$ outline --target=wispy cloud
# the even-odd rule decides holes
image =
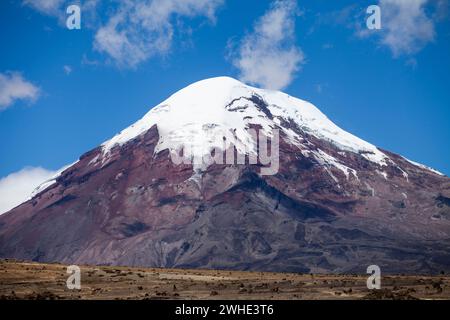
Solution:
[[[40,89],[36,86],[30,82],[23,78],[21,74],[17,72],[8,72],[4,73],[0,73],[0,111],[5,109],[13,105],[16,100],[22,100],[35,101],[38,97],[40,93]]]
[[[95,66],[99,65],[100,63],[100,62],[96,60],[92,60],[89,58],[88,58],[86,54],[83,54],[81,62],[82,65]]]
[[[317,93],[321,94],[323,91],[323,87],[325,87],[321,84],[317,84],[315,85],[316,91]]]
[[[412,55],[423,49],[427,44],[434,41],[435,37],[435,22],[431,14],[427,13],[426,6],[432,1],[426,0],[380,0],[379,5],[381,9],[382,17],[382,30],[380,33],[380,43],[386,46],[390,49],[394,56],[407,55]]]
[[[67,14],[66,10],[68,6],[74,4],[80,6],[82,14],[82,26],[87,27],[93,28],[96,24],[96,20],[99,18],[97,14],[99,10],[102,0],[23,0],[22,4],[43,14],[57,18],[60,25],[65,27],[66,17],[67,19]],[[46,27],[48,30],[49,28],[47,25]],[[111,5],[113,2],[111,0]]]
[[[269,10],[255,23],[253,32],[245,36],[240,43],[237,51],[231,53],[233,65],[240,70],[240,77],[243,81],[272,89],[281,89],[289,85],[292,81],[297,71],[299,71],[305,59],[302,51],[299,47],[295,45],[295,20],[299,13],[295,1],[287,0],[282,1],[280,0],[274,2]]]
[[[82,18],[81,26],[94,32],[93,45],[94,50],[108,57],[110,62],[122,68],[134,68],[141,63],[156,55],[164,55],[170,52],[173,45],[174,38],[177,32],[182,33],[179,22],[181,18],[195,18],[202,17],[214,24],[216,12],[225,0],[115,0],[106,4],[98,0],[75,1],[61,0],[25,0],[24,4],[42,13],[56,17],[63,27],[66,16],[65,9],[69,4],[77,4],[81,6]]]
[[[214,21],[216,11],[223,2],[223,0],[154,0],[152,1],[126,1],[121,4],[117,10],[109,19],[105,25],[98,29],[95,36],[94,47],[97,51],[107,54],[115,62],[120,66],[133,67],[155,55],[163,55],[167,53],[172,46],[174,34],[174,19],[182,17],[205,17],[210,21]]]
[[[27,167],[19,171],[12,173],[9,175],[0,179],[0,214],[7,212],[16,206],[27,200],[35,188],[45,181],[54,176],[57,172],[38,167]]]
[[[317,14],[317,24],[337,26],[343,26],[353,31],[358,38],[374,39],[380,47],[388,48],[391,52],[393,57],[397,58],[401,56],[412,57],[436,39],[436,24],[446,18],[448,14],[448,0],[379,0],[373,3],[380,6],[381,12],[381,30],[369,30],[366,26],[366,7],[359,4],[353,4],[338,10],[326,13]]]
[[[56,15],[61,12],[61,7],[65,0],[24,0],[23,3],[42,13],[49,15]]]
[[[73,70],[71,66],[67,65],[64,65],[63,68],[63,70],[66,75],[70,75],[71,74]]]

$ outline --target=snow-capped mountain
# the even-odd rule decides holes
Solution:
[[[216,139],[210,141],[209,137],[222,137],[223,133],[234,132],[239,138],[237,150],[251,138],[246,130],[252,125],[259,125],[267,134],[275,127],[281,128],[290,141],[301,149],[304,138],[289,127],[289,122],[293,122],[304,131],[317,137],[331,142],[344,151],[349,151],[362,154],[366,159],[385,166],[385,161],[388,157],[372,145],[358,138],[339,128],[314,106],[307,102],[278,91],[264,90],[248,86],[232,78],[226,77],[218,77],[197,82],[179,91],[151,110],[140,120],[103,144],[104,152],[110,151],[114,146],[121,145],[150,129],[153,125],[157,125],[160,137],[156,152],[166,149],[174,151],[182,145],[187,143],[196,145],[200,147],[198,151],[208,153],[212,147],[218,146]]]
[[[79,160],[36,190],[28,201],[0,217],[0,257],[79,263],[139,265],[171,267],[199,267],[314,272],[337,272],[364,271],[368,265],[377,264],[386,271],[405,272],[436,272],[450,269],[450,179],[434,170],[377,147],[339,128],[312,104],[281,92],[253,88],[229,77],[218,77],[197,82],[179,91],[152,109],[141,119],[98,147],[81,156]],[[277,134],[277,171],[270,175],[261,174],[261,169],[268,165],[259,158],[263,146],[254,133],[268,137],[272,148]],[[219,162],[173,162],[174,155],[181,155],[185,160],[215,156],[220,149],[241,156],[248,161]]]

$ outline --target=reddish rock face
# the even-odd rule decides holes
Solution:
[[[188,165],[173,165],[167,152],[153,153],[158,138],[157,127],[152,127],[149,131],[121,147],[115,148],[108,162],[91,164],[101,151],[99,147],[82,156],[79,162],[62,173],[56,183],[27,202],[0,217],[0,256],[51,262],[156,266],[169,267],[194,267],[311,272],[363,272],[368,265],[375,264],[390,272],[436,272],[449,269],[450,263],[450,182],[448,178],[417,168],[394,154],[389,154],[407,170],[408,181],[401,171],[391,168],[386,179],[374,173],[373,165],[354,154],[341,155],[331,146],[309,136],[310,142],[358,169],[358,178],[349,176],[348,180],[340,170],[327,169],[300,153],[282,139],[280,149],[280,172],[273,176],[260,176],[258,165],[212,165],[202,176],[200,184],[192,180],[192,167]]]
[[[450,179],[410,163],[398,155],[383,151],[393,161],[382,169],[361,154],[341,150],[333,144],[309,134],[293,123],[280,123],[306,140],[301,151],[282,130],[280,139],[280,165],[277,175],[265,176],[260,175],[261,164],[232,165],[214,164],[196,176],[189,164],[174,165],[167,149],[155,153],[160,136],[156,125],[127,142],[111,149],[107,158],[99,147],[83,155],[77,163],[63,172],[53,184],[26,202],[0,217],[0,256],[46,262],[167,267],[187,267],[300,272],[365,272],[368,265],[377,264],[383,272],[416,273],[435,273],[450,270]],[[308,154],[320,150],[355,171],[347,175],[337,167],[325,165]],[[262,101],[255,101],[268,117],[273,117]]]

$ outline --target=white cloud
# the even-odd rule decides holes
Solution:
[[[23,0],[25,5],[45,14],[58,18],[60,25],[65,27],[66,14],[65,9],[68,4],[77,4],[81,6],[82,18],[82,28],[87,28],[94,31],[93,49],[99,52],[106,54],[110,60],[120,67],[128,67],[133,68],[153,56],[167,54],[171,49],[176,32],[183,33],[183,26],[179,19],[183,17],[191,18],[204,17],[211,22],[215,22],[215,13],[225,0],[116,0],[108,2],[97,0],[74,1],[62,0]]]
[[[290,84],[293,79],[296,72],[299,71],[305,59],[302,50],[294,44],[295,34],[295,19],[298,14],[298,10],[295,1],[287,0],[280,0],[274,2],[271,7],[255,24],[253,32],[244,37],[237,51],[234,55],[233,62],[234,66],[238,68],[240,72],[240,77],[243,81],[261,86],[265,88],[276,89],[281,89]]]
[[[64,65],[63,68],[63,70],[66,75],[70,75],[72,72],[72,67],[68,65]]]
[[[394,57],[404,56],[408,57],[412,56],[434,41],[436,37],[436,27],[437,23],[442,22],[448,15],[448,0],[379,0],[375,3],[380,6],[381,12],[381,30],[369,30],[366,25],[366,20],[369,16],[366,12],[367,7],[361,5],[355,4],[350,5],[340,10],[328,13],[318,15],[317,24],[341,25],[354,30],[356,35],[362,38],[374,37],[380,46],[388,48]]]
[[[21,99],[35,101],[38,97],[40,92],[39,88],[34,85],[22,77],[21,73],[15,72],[8,72],[4,73],[0,73],[0,111],[9,107],[17,100]]]
[[[405,65],[411,67],[414,71],[417,67],[418,63],[416,59],[414,58],[408,58],[410,59],[406,60]]]
[[[4,213],[15,207],[28,199],[35,188],[43,182],[49,179],[55,175],[58,172],[44,169],[40,167],[27,167],[19,171],[12,173],[9,175],[0,179],[0,214]]]
[[[382,30],[381,43],[390,48],[394,56],[398,56],[404,54],[413,54],[419,51],[429,43],[435,39],[435,27],[434,22],[431,16],[427,14],[425,6],[431,1],[427,0],[380,0],[379,4],[381,9],[382,19]]]
[[[61,5],[63,4],[64,0],[24,0],[23,2],[24,4],[33,8],[36,10],[49,15],[57,15],[59,11],[60,13]]]
[[[174,19],[181,17],[205,17],[213,22],[217,8],[223,3],[223,0],[153,0],[151,1],[125,1],[121,3],[117,10],[102,27],[98,29],[95,36],[94,47],[97,51],[105,53],[115,61],[119,66],[134,67],[140,63],[155,55],[164,55],[169,51],[172,45],[174,33]]]
[[[89,58],[88,58],[86,54],[83,54],[81,64],[84,65],[95,66],[99,65],[100,62],[96,60],[92,60]]]
[[[22,4],[43,14],[57,18],[58,24],[62,27],[66,28],[66,22],[68,15],[66,11],[70,5],[78,5],[81,9],[81,23],[82,29],[86,28],[91,29],[96,28],[100,17],[99,14],[103,14],[102,9],[107,10],[114,5],[114,1],[102,1],[106,8],[101,8],[102,0],[23,0]],[[51,30],[50,26],[45,26],[45,30]]]

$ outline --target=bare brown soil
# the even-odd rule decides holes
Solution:
[[[450,276],[382,276],[382,290],[368,290],[366,286],[367,275],[311,275],[288,273],[251,272],[210,270],[197,270],[92,266],[81,266],[81,290],[70,290],[65,286],[68,277],[66,265],[23,262],[12,260],[0,260],[0,299],[243,299],[282,299],[286,300],[301,299],[450,299]]]

